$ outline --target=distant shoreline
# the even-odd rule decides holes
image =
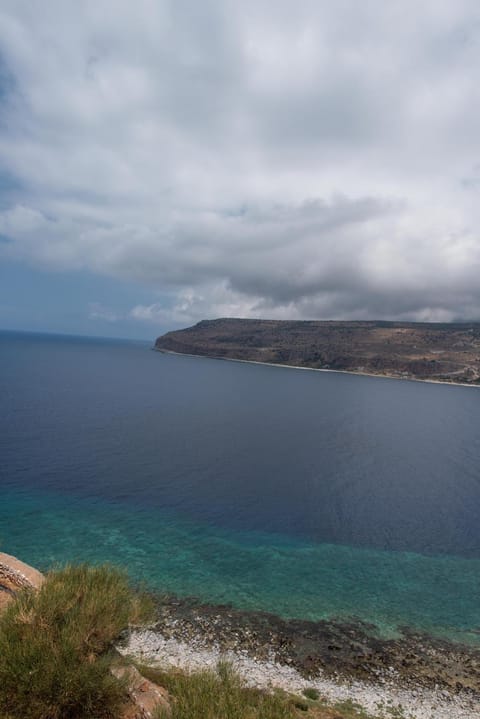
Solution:
[[[302,370],[327,373],[337,373],[358,376],[378,378],[382,379],[425,383],[459,387],[464,387],[480,389],[480,384],[466,383],[444,380],[426,379],[411,377],[402,377],[397,375],[379,374],[357,371],[321,368],[309,367],[251,360],[203,354],[196,354],[169,350],[157,347],[155,345],[151,348],[159,353],[198,358],[218,360],[264,366],[277,367],[289,369]]]

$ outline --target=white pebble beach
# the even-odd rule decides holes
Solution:
[[[394,709],[401,709],[405,719],[480,719],[480,701],[466,692],[452,694],[442,689],[428,689],[422,686],[405,688],[399,684],[394,669],[390,668],[388,676],[375,683],[356,680],[334,679],[320,674],[307,680],[294,668],[276,663],[273,657],[267,661],[261,661],[241,651],[233,652],[223,651],[218,647],[207,647],[198,639],[187,643],[176,639],[166,638],[158,631],[143,630],[132,632],[125,646],[120,648],[121,652],[143,662],[152,663],[165,668],[177,668],[191,673],[208,668],[214,669],[220,659],[225,659],[229,661],[249,686],[265,689],[277,688],[299,695],[306,687],[314,687],[325,700],[333,703],[351,700],[373,715],[391,717]]]

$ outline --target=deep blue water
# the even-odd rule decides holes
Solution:
[[[475,640],[480,624],[480,389],[285,369],[155,353],[147,343],[8,333],[0,333],[0,548],[42,568],[71,559],[110,560],[122,564],[153,587],[208,600],[304,618],[355,617],[376,623],[385,633],[407,624],[443,635]]]

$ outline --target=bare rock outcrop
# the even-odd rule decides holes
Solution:
[[[24,588],[39,589],[44,581],[44,576],[41,572],[12,556],[5,553],[0,553],[0,611],[10,601],[12,600],[18,590]]]
[[[142,676],[138,670],[132,666],[117,666],[112,668],[112,672],[117,678],[126,680],[130,702],[120,719],[152,719],[154,712],[160,708],[164,711],[165,716],[169,716],[171,712],[168,691]]]

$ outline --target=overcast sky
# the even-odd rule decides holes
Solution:
[[[0,327],[153,338],[164,330],[219,316],[314,319],[480,320],[480,4],[475,0],[80,0],[0,0]]]

